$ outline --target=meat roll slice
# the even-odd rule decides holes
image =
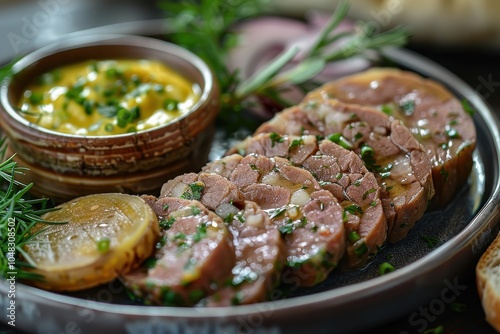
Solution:
[[[424,78],[414,73],[396,69],[378,68],[358,74],[349,76],[327,84],[312,92],[306,98],[307,100],[335,98],[345,102],[366,105],[376,106],[392,118],[401,120],[411,131],[424,148],[431,160],[434,186],[436,193],[431,202],[429,208],[435,209],[447,205],[452,199],[456,193],[466,182],[473,164],[472,155],[476,145],[476,132],[470,109],[465,110],[461,102],[448,90],[440,84],[432,80]]]
[[[205,296],[213,293],[217,286],[221,286],[231,276],[231,270],[235,264],[235,253],[232,241],[232,237],[221,218],[197,201],[168,197],[161,198],[156,201],[150,197],[146,199],[160,219],[161,236],[155,256],[138,270],[124,276],[122,280],[129,290],[147,303],[158,305],[166,305],[187,306],[194,305]]]
[[[230,182],[225,178],[217,174],[202,173],[197,174],[195,173],[189,173],[178,176],[167,182],[163,185],[160,193],[160,197],[173,197],[198,200],[210,210],[215,211],[221,204],[232,203],[244,206],[244,201],[243,196],[240,191],[234,183]]]
[[[310,101],[288,109],[279,113],[271,120],[263,124],[257,129],[256,133],[273,133],[300,135],[308,134],[326,136],[331,140],[353,151],[361,157],[367,169],[374,173],[381,190],[381,196],[388,227],[388,238],[390,242],[396,242],[402,239],[422,216],[427,208],[428,202],[434,194],[430,160],[420,144],[413,136],[408,128],[399,121],[391,121],[387,115],[369,107],[344,103],[333,99],[320,101]]]
[[[304,286],[312,286],[325,279],[328,275],[338,264],[345,251],[345,231],[342,219],[343,209],[336,199],[330,192],[321,189],[320,185],[308,171],[291,165],[289,161],[280,157],[272,158],[259,155],[249,155],[245,157],[235,154],[213,162],[204,167],[204,171],[208,173],[218,173],[225,176],[239,188],[245,199],[257,203],[262,209],[266,210],[271,220],[285,237],[286,253],[286,260],[289,272]]]
[[[266,300],[270,291],[279,284],[279,279],[285,262],[285,247],[280,233],[276,225],[272,224],[267,213],[262,210],[256,203],[247,201],[243,210],[239,210],[229,203],[220,207],[217,214],[224,216],[228,227],[233,236],[233,242],[236,254],[236,264],[232,270],[232,277],[227,283],[213,294],[200,302],[201,305],[210,306],[224,306],[255,303]]]
[[[322,187],[332,193],[341,204],[344,210],[344,225],[346,229],[347,243],[347,258],[349,266],[359,266],[365,264],[370,257],[376,254],[387,238],[387,226],[380,196],[380,188],[373,173],[369,172],[360,158],[353,152],[345,149],[329,140],[323,140],[318,142],[316,136],[310,135],[298,136],[280,135],[276,133],[261,133],[246,139],[238,144],[227,153],[240,152],[240,154],[260,154],[270,157],[277,156],[288,159],[296,166],[308,170],[319,182]]]

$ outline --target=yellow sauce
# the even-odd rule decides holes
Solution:
[[[166,124],[188,112],[200,97],[200,88],[160,62],[148,60],[103,60],[101,61],[87,61],[62,67],[41,76],[28,86],[21,99],[19,113],[29,121],[42,127],[55,131],[70,134],[97,136],[113,135],[146,130]]]

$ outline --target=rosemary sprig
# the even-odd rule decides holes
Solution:
[[[333,32],[345,18],[349,9],[348,1],[343,1],[339,4],[328,22],[308,50],[301,50],[295,46],[285,51],[267,64],[260,72],[249,78],[241,78],[238,70],[230,71],[226,65],[229,52],[237,45],[238,37],[234,30],[235,25],[241,21],[265,12],[267,1],[257,0],[190,0],[173,4],[168,1],[162,0],[161,7],[165,12],[174,33],[167,35],[170,40],[196,53],[208,63],[217,75],[222,92],[221,101],[221,117],[232,119],[230,114],[254,106],[257,100],[262,105],[271,105],[278,109],[286,107],[292,103],[283,98],[283,92],[293,86],[306,91],[314,87],[311,80],[323,70],[328,63],[357,56],[365,56],[369,50],[378,50],[385,47],[404,45],[408,38],[407,32],[400,28],[380,33],[370,28],[369,24],[361,24],[351,32]],[[305,55],[297,64],[292,61],[300,51]],[[332,51],[332,43],[340,43]]]
[[[28,193],[33,184],[26,185],[16,180],[16,175],[23,173],[27,170],[21,167],[13,160],[15,156],[11,156],[5,159],[6,149],[6,138],[0,139],[0,257],[0,276],[5,277],[11,276],[13,272],[18,279],[40,279],[41,277],[25,270],[34,264],[24,251],[23,248],[36,234],[30,232],[34,225],[38,223],[56,224],[60,222],[46,222],[41,217],[44,213],[54,210],[48,207],[48,199],[44,198],[40,199],[30,199]],[[24,255],[22,261],[20,255]]]

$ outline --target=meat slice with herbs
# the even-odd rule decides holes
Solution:
[[[154,257],[146,261],[140,269],[125,275],[122,279],[125,286],[135,295],[149,304],[162,305],[188,306],[196,304],[204,297],[213,293],[218,286],[222,286],[230,276],[235,263],[235,254],[231,234],[226,227],[222,219],[202,205],[199,201],[182,199],[170,197],[164,197],[157,200],[150,196],[145,198],[146,202],[152,205],[153,210],[160,219],[161,236]]]
[[[330,140],[349,150],[354,151],[363,161],[368,170],[374,173],[380,186],[382,203],[388,226],[388,238],[390,242],[397,242],[406,236],[408,232],[423,215],[434,193],[430,160],[420,143],[414,138],[409,129],[397,120],[392,120],[385,114],[370,107],[344,103],[337,100],[333,100],[309,101],[287,109],[275,115],[273,119],[263,124],[257,129],[256,133],[272,133],[300,135],[314,135],[325,136]]]
[[[237,186],[222,176],[214,173],[210,174],[201,172],[202,173],[189,173],[178,176],[167,182],[163,185],[160,193],[160,197],[175,197],[185,199],[189,199],[198,200],[209,209],[215,211],[221,204],[230,203],[243,205],[244,201],[243,196]]]
[[[429,207],[434,209],[443,207],[449,203],[466,182],[472,168],[473,162],[472,156],[476,145],[476,131],[472,117],[473,111],[466,101],[459,101],[450,91],[440,84],[432,80],[424,78],[414,73],[396,69],[382,68],[377,68],[357,74],[352,75],[324,85],[306,96],[306,100],[317,100],[334,98],[349,103],[374,106],[394,119],[399,119],[410,129],[412,133],[423,146],[431,161],[435,194]]]
[[[361,266],[370,258],[376,254],[387,238],[387,224],[380,197],[380,188],[373,173],[367,170],[362,160],[354,153],[327,139],[318,142],[316,136],[310,135],[297,136],[289,135],[282,135],[274,133],[261,133],[246,139],[227,152],[240,152],[240,154],[259,154],[271,157],[277,156],[288,159],[296,166],[308,170],[316,179],[321,187],[331,192],[344,209],[343,216],[347,239],[347,259],[349,266]]]
[[[225,176],[239,188],[245,199],[256,203],[263,209],[285,238],[287,271],[304,286],[312,286],[324,280],[327,276],[338,264],[345,252],[345,231],[342,218],[343,209],[336,198],[329,192],[323,189],[310,173],[304,169],[294,166],[287,160],[279,157],[271,158],[260,155],[248,155],[244,157],[234,154],[208,164],[202,169],[207,173],[219,173]]]
[[[285,245],[277,226],[271,222],[267,213],[262,210],[256,203],[247,201],[242,211],[229,203],[223,205],[218,209],[217,214],[224,218],[228,228],[232,234],[236,257],[236,264],[232,270],[232,277],[220,288],[207,298],[201,301],[199,305],[208,306],[225,306],[255,303],[266,300],[270,291],[279,284],[279,280],[285,261]]]

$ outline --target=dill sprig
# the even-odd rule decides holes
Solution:
[[[49,222],[45,221],[40,217],[45,213],[55,209],[48,207],[48,199],[44,198],[40,199],[31,199],[28,194],[33,184],[26,185],[16,180],[16,176],[25,172],[28,169],[20,167],[14,159],[14,155],[5,158],[7,146],[5,137],[0,140],[0,258],[0,276],[4,277],[11,276],[13,272],[18,279],[40,279],[41,277],[25,270],[33,266],[33,262],[25,252],[23,248],[36,234],[30,232],[34,225],[38,223],[54,224],[59,222]]]
[[[302,50],[297,46],[292,46],[272,60],[259,72],[248,78],[241,78],[238,69],[231,71],[227,65],[227,59],[230,52],[238,44],[238,36],[234,29],[237,22],[265,13],[269,1],[259,0],[189,0],[173,3],[163,0],[159,3],[168,19],[173,32],[166,36],[169,40],[194,52],[207,62],[217,76],[222,93],[221,98],[221,117],[232,119],[231,113],[255,106],[256,101],[262,106],[273,106],[277,111],[292,104],[282,94],[293,86],[307,92],[313,86],[312,79],[322,71],[328,63],[354,57],[367,55],[368,50],[377,50],[390,46],[403,46],[409,37],[405,29],[399,28],[380,33],[372,29],[370,25],[361,23],[353,31],[333,32],[347,16],[349,8],[348,1],[343,1],[337,6],[330,19],[308,50]],[[306,56],[296,63],[293,62],[300,51]],[[336,48],[332,48],[332,43],[338,43]]]

